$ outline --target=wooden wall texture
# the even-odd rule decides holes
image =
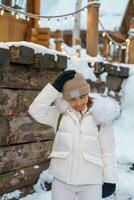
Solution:
[[[29,106],[32,102],[38,93],[48,82],[52,82],[58,74],[66,68],[67,62],[67,57],[58,55],[58,59],[56,62],[54,55],[48,54],[43,55],[41,54],[34,54],[34,50],[30,48],[22,46],[18,47],[13,46],[9,49],[0,49],[0,196],[5,193],[13,191],[17,189],[23,190],[29,188],[34,185],[39,177],[40,173],[47,168],[49,163],[48,156],[50,154],[51,148],[53,142],[54,134],[52,128],[35,122],[27,112]]]
[[[0,42],[15,41],[24,41],[26,36],[27,28],[28,24],[27,26],[27,21],[25,20],[21,20],[23,19],[16,20],[15,16],[12,16],[9,12],[5,12],[3,16],[0,16]]]

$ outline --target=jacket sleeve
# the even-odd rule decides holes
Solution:
[[[59,117],[59,112],[56,106],[52,105],[52,104],[59,95],[60,94],[52,85],[48,83],[42,90],[34,100],[32,104],[30,106],[28,111],[31,116],[38,122],[44,124],[52,126],[55,129],[57,125],[58,115]]]
[[[117,183],[118,181],[118,170],[116,158],[115,153],[115,143],[114,139],[113,130],[111,125],[107,126],[103,126],[100,128],[100,132],[99,136],[101,148],[103,163],[104,167],[103,176],[104,176],[103,181],[109,183]]]

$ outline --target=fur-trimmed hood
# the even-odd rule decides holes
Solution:
[[[120,114],[120,106],[118,102],[110,97],[100,96],[102,95],[96,94],[90,94],[90,95],[93,99],[93,103],[91,107],[89,108],[89,112],[91,112],[97,124],[101,124],[106,125],[110,124],[115,120],[117,119]],[[56,99],[55,104],[60,112],[61,113],[65,113],[68,109],[72,108],[71,107],[67,100],[63,99],[62,95],[61,95]]]

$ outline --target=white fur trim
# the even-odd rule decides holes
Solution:
[[[63,98],[62,94],[61,93],[58,97],[57,99],[56,97],[55,104],[57,107],[60,113],[65,113],[70,107],[70,103],[69,105],[68,101]]]
[[[119,116],[120,112],[120,107],[119,103],[115,100],[109,97],[104,97],[98,94],[94,94],[96,93],[92,94],[88,94],[93,97],[93,104],[91,108],[89,110],[92,114],[97,124],[100,124],[107,125],[111,123]],[[71,107],[68,101],[63,98],[62,94],[60,94],[57,99],[56,98],[55,104],[57,107],[60,113],[65,113],[67,110],[71,108]]]
[[[90,108],[90,112],[92,113],[94,118],[98,125],[99,124],[107,125],[111,123],[119,116],[120,112],[120,107],[119,103],[115,100],[109,97],[105,97],[98,95],[95,96],[97,97],[93,96],[95,97],[93,103],[92,107]]]

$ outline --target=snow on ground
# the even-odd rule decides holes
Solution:
[[[118,66],[125,67],[129,67],[130,69],[129,77],[123,82],[121,92],[120,90],[121,100],[121,113],[118,119],[113,124],[116,146],[116,152],[117,158],[119,165],[119,182],[117,185],[117,190],[116,194],[106,199],[111,200],[134,200],[134,191],[133,187],[134,183],[134,171],[129,169],[134,162],[134,157],[133,155],[134,149],[134,95],[133,89],[134,83],[134,65],[118,64]],[[87,55],[84,50],[81,50],[82,58],[77,58],[75,55],[75,50],[67,46],[64,46],[64,49],[70,57],[68,61],[68,65],[67,69],[74,69],[80,72],[87,78],[89,78],[94,81],[97,79],[93,72],[93,69],[88,67],[88,62],[92,63],[92,65],[97,61],[103,62],[103,58],[99,56],[93,58]],[[51,191],[45,191],[44,181],[52,182],[52,177],[47,177],[47,171],[43,171],[37,183],[34,187],[35,192],[32,194],[30,194],[23,198],[20,198],[21,200],[51,200]],[[53,54],[56,54],[57,52],[35,44],[31,43],[29,44],[24,42],[18,43],[11,43],[15,45],[19,45],[25,44],[30,47],[32,47],[35,51],[43,54],[48,51]],[[10,199],[13,197],[19,198],[19,197],[20,191],[16,191],[8,194],[3,195],[0,200]],[[6,48],[12,44],[10,43],[0,43],[0,47]]]

